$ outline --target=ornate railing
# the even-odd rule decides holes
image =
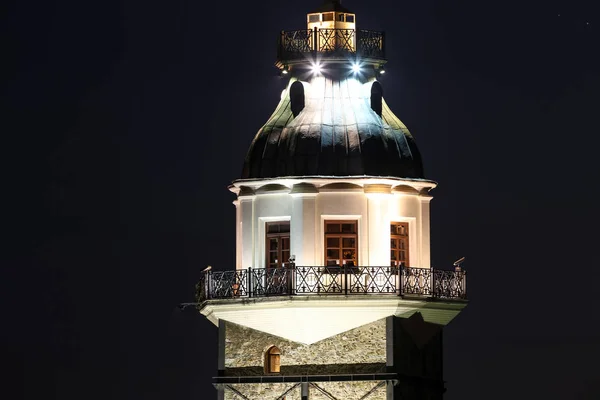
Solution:
[[[262,268],[251,268],[232,271],[207,271],[203,273],[197,287],[197,298],[199,302],[210,299],[303,295],[364,295],[368,294],[429,297],[448,299],[466,299],[466,270],[444,270],[410,267],[396,267],[326,266],[296,266],[291,264],[287,267],[266,269]]]
[[[344,29],[321,29],[315,28],[311,30],[281,31],[278,46],[278,59],[282,61],[298,59],[303,59],[311,53],[323,53],[329,55],[333,54],[336,55],[355,54],[363,57],[385,59],[384,32],[364,30]]]

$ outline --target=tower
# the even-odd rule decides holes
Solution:
[[[219,399],[442,399],[445,388],[442,373],[442,329],[466,306],[466,272],[458,266],[452,270],[434,269],[430,262],[429,206],[436,183],[424,177],[421,157],[411,133],[387,106],[379,78],[385,71],[385,33],[358,29],[356,15],[335,0],[328,0],[319,8],[307,14],[307,29],[280,32],[276,65],[288,83],[273,114],[255,135],[245,158],[241,177],[229,187],[236,196],[236,269],[204,270],[197,286],[198,310],[218,327],[218,371],[213,380]]]

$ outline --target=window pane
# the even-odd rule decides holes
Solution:
[[[346,17],[346,22],[348,22],[353,23],[354,21],[354,15],[347,14]]]
[[[277,252],[270,252],[269,255],[269,262],[270,264],[277,263],[278,261],[278,256]]]
[[[340,243],[340,238],[338,237],[334,238],[327,238],[327,247],[338,247],[340,246],[339,241]]]
[[[342,232],[345,233],[355,233],[355,227],[356,225],[352,223],[350,224],[344,223],[346,224],[342,224]]]
[[[340,255],[339,249],[327,249],[327,258],[330,259],[339,259]]]
[[[290,223],[288,222],[283,222],[278,224],[279,232],[282,233],[289,233],[290,231]]]
[[[396,260],[397,260],[396,256],[396,252],[392,250],[390,254],[390,259],[395,261]]]
[[[290,241],[289,237],[282,237],[281,240],[281,249],[284,250],[289,250],[290,248]]]
[[[390,244],[390,245],[392,249],[396,249],[397,247],[397,240],[395,239],[391,239]]]
[[[342,13],[341,12],[338,16],[338,21],[344,22],[344,14]]]
[[[282,251],[282,259],[281,261],[285,263],[286,262],[288,262],[290,258],[290,254],[289,250],[287,251]]]
[[[354,238],[343,238],[342,241],[343,245],[342,246],[346,248],[356,247],[356,242]]]
[[[346,259],[355,259],[356,251],[353,249],[343,249],[343,258]]]
[[[273,238],[269,239],[269,249],[270,251],[274,251],[278,249],[278,239],[276,238]]]
[[[329,233],[339,233],[340,231],[340,224],[338,223],[327,223],[326,226],[326,232]]]
[[[319,14],[313,14],[309,15],[309,22],[318,22],[320,21]]]
[[[334,17],[334,14],[332,13],[326,13],[322,14],[322,20],[325,21],[333,21]]]

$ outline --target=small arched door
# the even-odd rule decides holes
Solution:
[[[267,351],[265,355],[265,371],[268,373],[280,373],[280,363],[281,351],[275,346],[271,346]]]

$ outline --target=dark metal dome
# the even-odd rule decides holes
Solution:
[[[298,113],[296,95],[289,90],[296,78],[292,79],[273,115],[257,133],[248,150],[242,173],[242,179],[253,179],[298,176],[370,176],[424,179],[421,157],[414,140],[407,128],[390,110],[380,94],[379,100],[371,98],[372,86],[380,84],[374,80],[364,83],[352,78],[335,80],[317,76],[308,82],[302,82],[303,91],[302,108]]]
[[[346,8],[342,6],[340,1],[338,0],[324,0],[323,4],[319,7],[315,9],[314,9],[309,13],[331,12],[329,11],[340,12],[349,13],[353,13],[353,12]]]

